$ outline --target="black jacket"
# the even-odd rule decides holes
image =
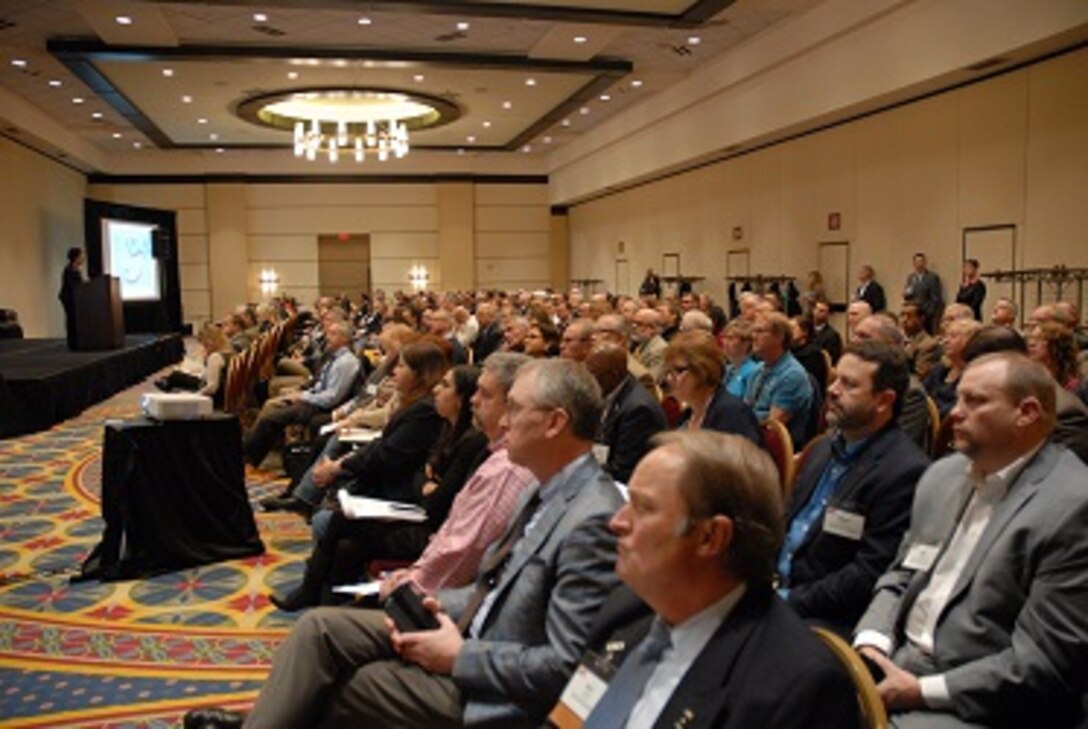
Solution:
[[[643,385],[628,374],[619,386],[619,390],[604,417],[599,442],[609,447],[609,454],[604,469],[618,482],[627,483],[635,467],[650,448],[649,439],[657,433],[666,430],[668,426],[665,414],[660,404]]]
[[[802,617],[827,625],[843,633],[851,629],[869,604],[875,582],[891,563],[909,523],[915,485],[931,461],[897,425],[892,424],[873,436],[844,476],[827,505],[865,517],[860,540],[825,533],[821,517],[810,529],[792,559],[790,581],[781,586],[789,588],[788,601]],[[786,530],[809,500],[832,456],[834,437],[825,437],[814,444],[801,467],[787,511]]]
[[[480,329],[471,346],[473,353],[473,360],[474,364],[481,365],[488,355],[498,350],[502,343],[504,334],[499,322],[496,320],[487,326]]]
[[[762,447],[763,440],[758,421],[751,408],[740,399],[727,392],[723,386],[719,386],[711,400],[702,424],[702,429],[711,430],[743,436]],[[683,428],[693,414],[689,407],[681,415],[677,428]]]
[[[855,296],[856,300],[864,301],[870,305],[871,309],[874,313],[880,312],[886,310],[886,297],[883,287],[875,280],[871,280],[862,292],[862,286],[857,287],[855,291]]]

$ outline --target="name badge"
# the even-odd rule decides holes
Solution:
[[[608,688],[608,681],[615,671],[610,658],[589,652],[577,668],[561,695],[559,701],[549,716],[550,722],[560,729],[579,729]]]
[[[825,511],[823,523],[823,532],[855,541],[859,541],[864,531],[865,521],[865,516],[834,507],[828,507]]]
[[[367,395],[372,397],[377,395],[378,391],[378,388],[376,384],[368,384],[365,391]]]
[[[593,454],[599,464],[603,466],[607,464],[610,452],[610,448],[608,445],[604,444],[595,443],[592,447]]]
[[[938,545],[915,543],[910,546],[902,565],[908,569],[925,571],[931,568],[936,558],[939,550]]]

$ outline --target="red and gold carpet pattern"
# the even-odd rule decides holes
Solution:
[[[148,388],[145,383],[49,431],[0,442],[0,727],[176,727],[184,710],[199,705],[249,706],[266,673],[274,650],[295,619],[272,608],[267,593],[297,579],[309,547],[309,530],[301,518],[288,514],[257,514],[258,523],[267,551],[264,555],[126,583],[68,582],[100,537],[102,528],[99,504],[103,420],[134,415],[137,396]],[[253,501],[283,485],[270,479],[246,484]]]

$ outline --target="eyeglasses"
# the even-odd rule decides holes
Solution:
[[[690,366],[686,365],[681,366],[677,365],[668,368],[666,374],[677,378],[681,376],[685,373],[690,370]]]

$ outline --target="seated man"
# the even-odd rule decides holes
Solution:
[[[630,501],[611,521],[620,543],[616,571],[625,584],[605,604],[596,622],[591,649],[619,669],[586,719],[585,729],[700,726],[721,729],[851,729],[857,726],[858,712],[853,683],[833,655],[770,588],[774,556],[781,532],[778,474],[773,462],[757,447],[742,437],[707,431],[667,433],[639,465],[630,482]]]
[[[632,354],[641,364],[649,370],[659,388],[664,380],[664,359],[667,343],[661,335],[660,315],[654,308],[642,308],[635,313],[633,323],[633,340],[635,347]]]
[[[627,352],[612,344],[604,344],[594,350],[586,361],[586,367],[596,379],[605,397],[605,414],[596,448],[600,453],[599,460],[603,460],[603,468],[618,482],[626,484],[635,467],[650,448],[650,438],[668,427],[665,414],[659,402],[631,376],[627,368]]]
[[[580,365],[559,359],[533,361],[521,368],[507,399],[507,447],[511,460],[528,468],[540,484],[525,491],[505,536],[484,557],[476,583],[425,602],[441,622],[438,630],[404,633],[390,629],[383,613],[349,608],[321,608],[307,612],[277,652],[272,671],[246,724],[258,728],[325,726],[422,727],[491,724],[495,726],[538,725],[557,698],[583,650],[591,620],[615,585],[615,540],[606,525],[623,500],[611,480],[600,469],[589,450],[602,414],[599,387]],[[186,718],[195,727],[206,717],[198,710]]]
[[[789,351],[791,344],[791,327],[788,319],[781,313],[767,312],[759,315],[753,328],[753,352],[762,359],[762,363],[750,379],[744,399],[760,421],[771,418],[782,422],[790,432],[795,449],[800,449],[809,437],[808,428],[815,400],[809,376]]]
[[[925,388],[916,374],[910,373],[907,391],[899,398],[897,419],[898,425],[907,436],[926,453],[930,451],[932,437],[932,431]],[[886,313],[879,313],[861,320],[853,332],[853,341],[879,341],[896,349],[903,350],[906,340],[904,333],[900,330],[892,317]]]
[[[246,462],[251,466],[258,467],[271,449],[277,437],[281,435],[287,425],[306,423],[316,412],[328,412],[347,400],[350,395],[359,372],[359,360],[350,350],[352,335],[348,324],[341,322],[336,322],[329,325],[326,335],[327,339],[328,357],[315,384],[306,390],[281,396],[266,403],[259,418],[242,444]]]
[[[627,354],[627,367],[630,374],[656,396],[658,392],[657,386],[653,376],[648,368],[642,364],[629,352],[630,344],[630,338],[627,324],[621,315],[614,314],[604,314],[596,320],[593,337],[594,346],[608,343],[623,349]]]
[[[875,582],[891,562],[908,523],[915,486],[930,460],[899,427],[896,420],[908,382],[908,365],[902,350],[877,341],[851,343],[840,358],[836,378],[828,389],[828,421],[833,434],[815,443],[800,471],[787,511],[786,538],[778,557],[779,594],[806,620],[825,625],[846,636],[869,604]]]
[[[951,413],[957,453],[929,467],[918,485],[909,530],[892,568],[881,577],[869,608],[857,626],[855,645],[887,674],[877,687],[896,727],[1071,727],[1080,714],[1088,666],[1088,610],[1084,599],[1088,592],[1088,468],[1071,453],[1049,440],[1055,419],[1053,381],[1043,368],[1017,353],[982,355],[968,365],[959,384],[958,401]]]

